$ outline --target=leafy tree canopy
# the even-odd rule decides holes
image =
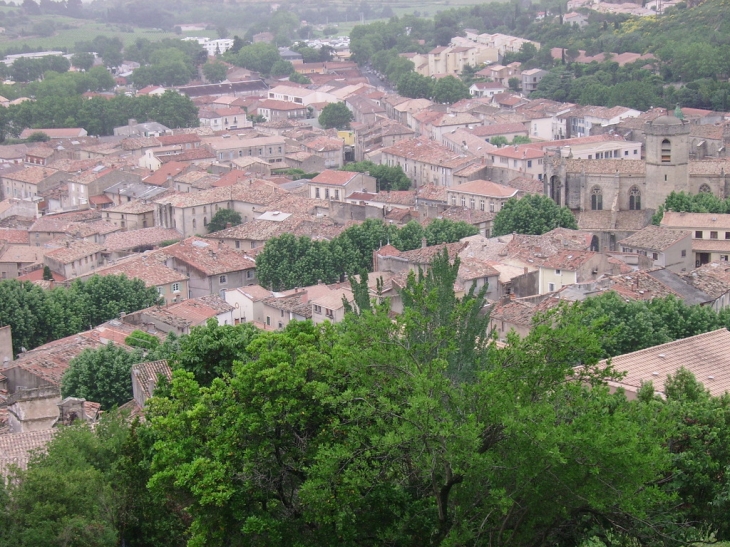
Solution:
[[[558,227],[577,229],[577,224],[574,216],[568,208],[559,206],[547,196],[536,194],[526,196],[520,199],[512,198],[505,203],[495,217],[493,224],[493,234],[497,236],[512,233],[540,235]]]
[[[88,349],[72,360],[62,379],[62,397],[77,397],[100,403],[103,409],[107,410],[125,403],[132,399],[131,368],[133,364],[138,363],[144,360],[143,352],[137,350],[130,352],[122,347],[110,343],[99,349]]]
[[[369,161],[361,161],[363,162],[350,163],[341,169],[348,171],[366,172],[376,178],[377,191],[406,190],[410,188],[411,184],[410,180],[403,171],[400,166],[391,166],[375,164]]]
[[[349,129],[350,123],[353,119],[353,114],[344,103],[338,103],[329,103],[323,108],[318,120],[321,126],[326,129],[332,128],[343,129]]]
[[[211,219],[207,227],[209,233],[210,233],[225,229],[228,225],[235,226],[241,224],[242,218],[240,214],[232,209],[223,208],[217,211],[215,215]]]

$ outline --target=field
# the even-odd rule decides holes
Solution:
[[[218,37],[214,30],[182,33],[182,35],[151,29],[130,27],[125,25],[107,24],[89,20],[77,19],[60,16],[42,15],[29,18],[29,22],[20,28],[16,27],[8,30],[8,34],[0,35],[0,50],[15,47],[26,46],[33,49],[63,49],[72,50],[76,42],[89,40],[98,35],[118,37],[125,45],[132,43],[140,37],[155,41],[167,38],[194,36]],[[416,10],[421,16],[432,17],[440,11],[452,8],[485,3],[484,0],[423,0],[417,1],[402,0],[388,4],[396,15],[412,14]],[[51,36],[10,36],[22,29],[29,33],[32,26],[50,20],[56,27],[56,32]],[[340,30],[339,34],[346,35],[361,21],[352,21],[335,25]],[[236,34],[242,36],[247,30],[243,28],[228,28],[229,36]],[[351,4],[349,0],[330,2],[334,6],[343,6]],[[241,9],[245,11],[245,4],[261,3],[261,0],[254,2],[240,1]],[[15,9],[0,5],[0,13]],[[487,0],[494,2],[507,0]],[[366,24],[374,21],[366,19]]]

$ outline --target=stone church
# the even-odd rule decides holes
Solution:
[[[690,127],[688,121],[672,116],[662,116],[646,123],[645,161],[615,158],[592,160],[552,157],[546,158],[544,182],[546,194],[559,204],[568,206],[576,215],[580,229],[594,233],[593,248],[597,250],[617,250],[616,242],[649,224],[653,214],[672,191],[683,191],[691,193],[709,192],[723,199],[730,195],[730,158],[690,160]]]

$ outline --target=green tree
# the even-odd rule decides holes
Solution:
[[[73,55],[71,59],[71,64],[75,67],[82,70],[87,71],[92,67],[95,59],[93,53],[85,52],[80,52]]]
[[[192,329],[189,335],[181,337],[179,341],[179,350],[172,358],[172,364],[177,368],[181,368],[193,374],[198,383],[205,386],[210,385],[214,379],[230,373],[234,366],[234,362],[241,362],[248,361],[247,347],[254,341],[261,332],[251,323],[242,323],[238,325],[219,325],[215,319],[209,319],[205,326],[199,326]]]
[[[233,226],[241,224],[242,218],[240,214],[232,209],[223,208],[217,211],[210,221],[207,227],[209,233],[215,232],[227,228],[229,224]]]
[[[508,144],[508,141],[506,137],[500,135],[490,138],[489,142],[493,145],[498,147],[502,147]]]
[[[521,87],[521,80],[515,77],[513,77],[508,79],[508,85],[509,89],[515,92],[519,91]]]
[[[568,208],[559,206],[551,199],[545,195],[534,194],[518,199],[512,198],[505,203],[495,217],[493,224],[493,232],[495,236],[513,233],[539,235],[559,227],[577,229],[577,224],[574,216]]]
[[[530,138],[525,136],[517,135],[515,136],[514,136],[510,144],[512,145],[527,144],[531,143],[532,142]]]
[[[275,62],[271,69],[271,76],[290,76],[294,71],[295,73],[294,67],[291,62],[282,60]]]
[[[149,456],[153,440],[140,423],[130,424],[126,418],[114,412],[107,412],[93,429],[81,422],[69,427],[58,427],[56,435],[43,452],[32,459],[27,470],[14,475],[5,495],[0,486],[0,500],[4,502],[0,512],[0,545],[27,547],[38,545],[53,545],[111,547],[121,544],[137,547],[156,545],[183,547],[185,543],[183,516],[174,503],[160,497],[154,498],[146,487],[149,476]]]
[[[434,84],[432,80],[415,72],[408,72],[401,76],[396,85],[398,93],[406,97],[415,98],[428,98],[432,97]]]
[[[411,187],[411,182],[400,166],[395,166],[379,165],[369,161],[362,161],[348,164],[341,169],[348,171],[366,172],[376,178],[376,185],[377,191],[407,190]]]
[[[69,367],[63,376],[61,385],[63,397],[77,397],[100,403],[103,409],[107,410],[125,403],[132,399],[131,368],[133,364],[141,362],[144,358],[143,353],[138,350],[130,351],[110,343],[98,349],[86,349],[78,356],[71,360]]]
[[[289,81],[305,85],[310,84],[312,83],[310,79],[304,75],[296,72],[292,72],[289,76]]]
[[[125,344],[130,347],[139,348],[143,350],[154,350],[158,348],[160,344],[159,339],[153,335],[137,329],[132,332],[129,336],[125,338]]]
[[[223,63],[217,62],[212,63],[208,62],[202,68],[203,74],[208,81],[212,83],[217,83],[222,81],[226,79],[227,73],[227,68]]]
[[[40,131],[36,131],[28,135],[27,142],[49,142],[50,138],[47,133]]]
[[[43,280],[46,281],[53,281],[54,278],[50,269],[46,264],[43,268]]]
[[[343,129],[348,129],[353,118],[352,112],[347,107],[344,103],[338,103],[329,103],[323,108],[318,120],[321,126],[326,129],[332,128]]]
[[[466,98],[470,98],[470,93],[468,87],[460,80],[453,76],[448,76],[440,78],[434,83],[432,97],[435,102],[450,104]]]
[[[349,544],[430,545],[579,545],[593,536],[640,537],[646,542],[662,537],[662,527],[645,527],[648,510],[669,498],[654,484],[670,467],[658,427],[650,425],[651,409],[631,406],[622,395],[611,395],[601,382],[612,372],[596,365],[601,348],[595,335],[580,325],[538,327],[524,340],[513,338],[504,350],[491,347],[479,316],[483,300],[473,292],[461,299],[454,296],[453,281],[457,266],[442,255],[427,274],[408,279],[403,315],[391,317],[387,304],[373,308],[373,313],[348,314],[338,326],[291,322],[284,331],[260,334],[245,350],[250,358],[234,365],[230,373],[202,389],[190,373],[176,370],[168,396],[152,399],[146,413],[157,441],[149,484],[154,494],[188,500],[191,543],[215,546],[231,544],[323,546]],[[576,377],[575,364],[583,365]]]
[[[237,65],[260,73],[267,76],[276,62],[281,60],[277,47],[271,44],[260,42],[254,44],[242,47],[236,55],[229,58],[231,62]]]

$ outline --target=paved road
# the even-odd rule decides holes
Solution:
[[[390,84],[390,83],[385,80],[379,78],[376,73],[367,67],[363,67],[361,70],[365,76],[368,80],[370,84],[376,87],[382,88],[388,93],[394,93],[395,91]]]

